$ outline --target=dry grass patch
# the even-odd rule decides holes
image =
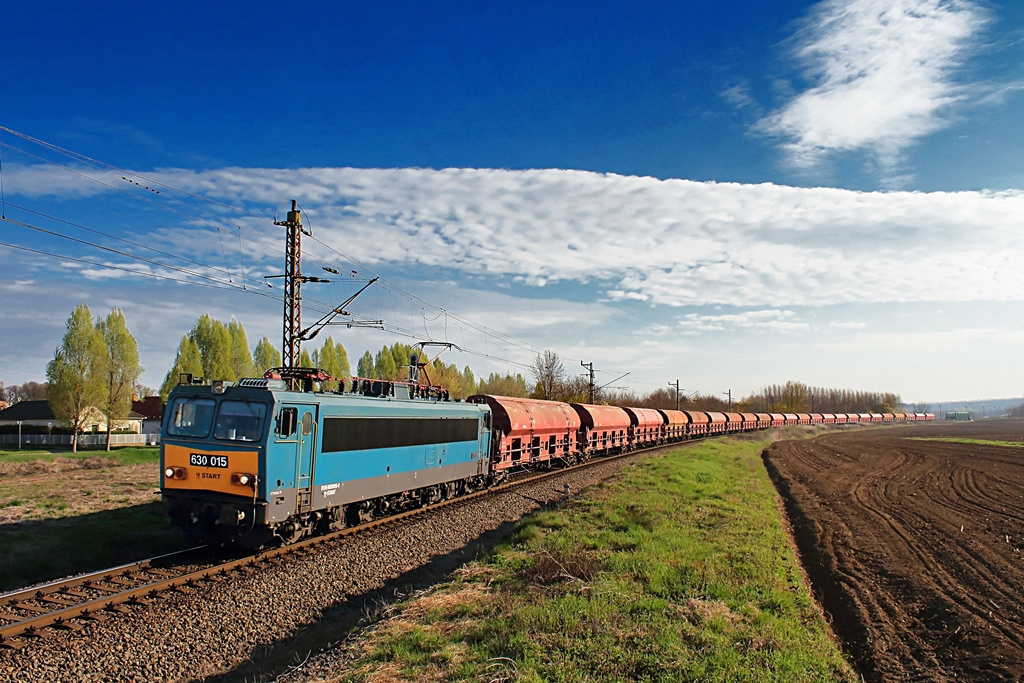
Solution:
[[[84,458],[71,458],[58,456],[48,460],[34,460],[26,462],[0,462],[0,477],[17,477],[40,473],[57,473],[78,470],[92,470],[101,469],[116,465],[109,458],[98,456],[91,456]]]
[[[743,621],[744,616],[734,611],[726,603],[716,600],[709,600],[697,598],[689,598],[685,604],[678,607],[680,614],[692,624],[699,626],[717,620],[730,624],[737,624]]]
[[[27,468],[29,472],[20,474],[4,475],[0,479],[0,525],[30,520],[53,519],[80,515],[149,503],[157,499],[153,494],[158,488],[158,468],[152,464],[113,466],[110,460],[100,457],[91,457],[86,459],[70,461],[78,466],[65,468],[63,459],[25,463],[4,463],[9,468]]]

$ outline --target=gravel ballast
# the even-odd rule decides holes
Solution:
[[[290,680],[303,680],[301,662],[315,672],[326,663],[311,655],[339,639],[359,622],[359,618],[400,593],[429,586],[500,538],[524,515],[564,499],[563,488],[567,482],[573,495],[619,471],[636,458],[624,458],[577,470],[568,470],[555,477],[435,511],[316,548],[308,556],[289,556],[252,574],[238,576],[130,610],[76,632],[48,631],[49,638],[35,639],[20,650],[0,649],[0,681],[45,681],[198,680],[214,678],[219,681],[272,679],[288,670]]]

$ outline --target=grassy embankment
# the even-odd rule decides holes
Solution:
[[[628,681],[699,680],[855,680],[809,594],[779,515],[775,492],[758,457],[767,442],[736,439],[706,443],[647,460],[558,509],[531,515],[489,559],[463,568],[454,581],[408,600],[364,634],[354,647],[356,655],[342,681],[384,677],[409,680]]]
[[[109,452],[94,450],[73,454],[67,449],[0,449],[0,592],[73,574],[100,569],[186,547],[185,538],[155,511],[153,492],[158,488],[159,449],[154,447],[126,447]]]

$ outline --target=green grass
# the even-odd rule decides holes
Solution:
[[[848,681],[856,680],[805,587],[795,554],[781,525],[775,493],[759,458],[767,442],[718,440],[649,460],[627,470],[619,480],[597,486],[560,509],[527,517],[487,561],[465,567],[455,581],[407,603],[401,616],[383,622],[366,637],[363,653],[343,680],[362,680],[385,670],[406,680],[633,681],[727,680]]]
[[[38,461],[47,461],[59,458],[84,459],[97,456],[107,458],[116,464],[133,464],[155,462],[159,461],[159,446],[127,447],[115,448],[109,452],[102,450],[87,449],[72,453],[69,447],[40,449],[36,448],[19,450],[15,447],[0,447],[0,463],[20,463]]]
[[[1024,442],[1003,441],[952,437],[911,437],[911,440],[943,442],[978,445],[989,445],[1020,448],[1024,448]]]

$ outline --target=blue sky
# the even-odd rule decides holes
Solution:
[[[819,385],[900,392],[908,402],[1021,396],[1024,376],[1018,353],[1024,339],[1024,174],[1020,162],[1024,139],[1024,6],[1016,2],[850,0],[845,2],[589,3],[311,3],[299,8],[252,1],[244,6],[22,3],[5,11],[5,39],[0,47],[0,125],[18,133],[0,131],[6,222],[0,222],[0,301],[0,382],[40,381],[72,307],[85,300],[99,316],[120,305],[140,343],[148,385],[160,384],[180,339],[201,312],[243,322],[251,340],[280,337],[280,291],[261,286],[262,276],[282,271],[281,234],[269,221],[296,198],[306,212],[316,239],[306,241],[306,273],[325,265],[360,276],[306,290],[307,320],[345,299],[368,274],[384,278],[350,309],[363,317],[384,320],[389,331],[331,328],[353,357],[397,340],[448,339],[471,351],[444,358],[478,371],[524,371],[537,349],[554,348],[571,367],[593,361],[603,379],[644,393],[676,379],[689,391],[741,395],[787,378]],[[125,170],[106,175],[37,141]],[[123,252],[119,254],[25,228],[16,221]],[[184,257],[189,274],[160,266]],[[159,195],[119,179],[123,176],[161,190]]]

